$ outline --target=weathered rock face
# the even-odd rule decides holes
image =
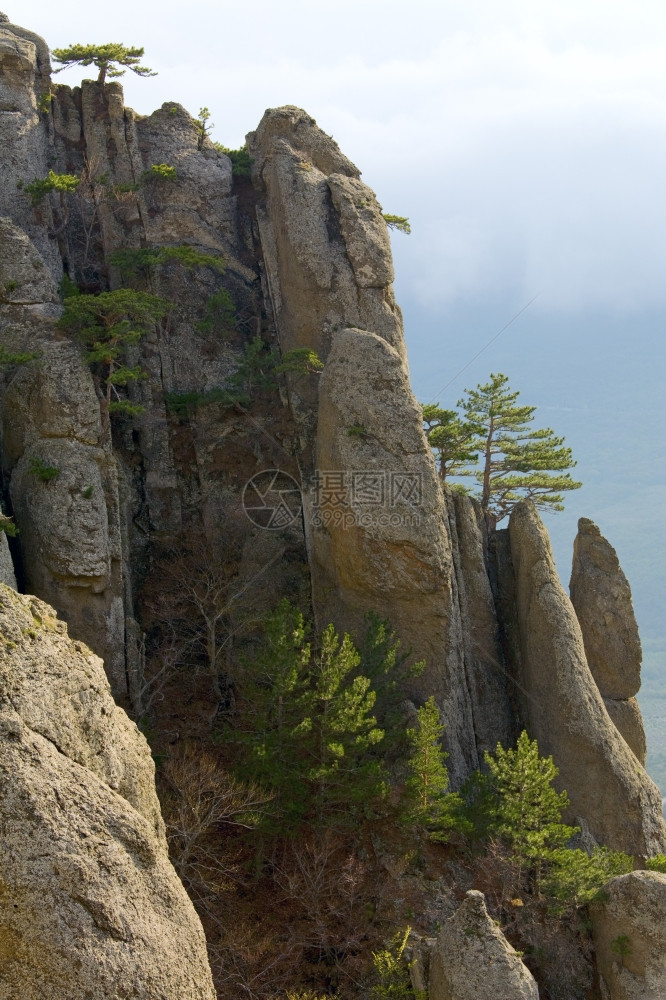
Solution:
[[[17,589],[15,574],[6,534],[5,532],[0,532],[0,584],[4,584],[9,587],[15,590]]]
[[[365,611],[373,610],[390,619],[414,659],[426,658],[427,668],[410,693],[417,702],[434,693],[442,710],[453,787],[478,765],[483,751],[510,742],[525,723],[545,733],[550,726],[565,759],[581,758],[564,778],[581,816],[603,814],[602,791],[588,797],[585,768],[603,759],[615,777],[612,794],[629,795],[631,819],[623,842],[641,850],[662,842],[663,830],[654,819],[654,788],[627,772],[626,745],[619,765],[608,765],[618,739],[611,718],[641,761],[644,757],[640,719],[631,695],[598,679],[606,707],[582,667],[580,637],[554,610],[552,627],[530,610],[533,595],[519,532],[489,540],[498,557],[493,568],[483,521],[471,500],[443,496],[407,377],[400,313],[393,296],[390,245],[380,206],[354,166],[306,113],[292,106],[268,111],[248,141],[253,160],[253,182],[232,176],[230,160],[200,136],[187,111],[172,102],[145,118],[125,107],[120,85],[86,82],[79,88],[55,87],[50,112],[36,110],[49,81],[48,51],[39,38],[1,21],[4,99],[12,102],[12,128],[2,125],[0,220],[0,343],[10,350],[41,349],[42,361],[2,370],[3,500],[17,520],[18,580],[58,607],[74,634],[103,654],[116,696],[129,699],[140,672],[139,588],[170,549],[193,539],[215,551],[264,552],[240,509],[240,495],[250,475],[276,466],[304,479],[305,537],[280,537],[274,548],[309,562],[315,615],[320,626],[333,619],[340,629],[359,631]],[[146,406],[143,416],[105,424],[93,378],[73,345],[53,325],[60,311],[56,286],[63,269],[90,292],[119,286],[121,274],[109,255],[118,250],[184,244],[226,260],[227,271],[166,265],[152,270],[145,284],[175,303],[169,321],[146,336],[128,359],[148,376],[132,388],[133,400]],[[244,351],[258,333],[266,349],[314,348],[327,363],[322,377],[289,375],[288,393],[252,399],[251,411],[197,404],[176,419],[169,395],[205,394],[228,388]],[[581,592],[602,584],[628,621],[618,570],[586,529],[577,558]],[[33,209],[25,192],[16,198],[16,182],[44,176],[49,168],[84,178],[68,215],[55,194]],[[211,331],[203,321],[207,301],[223,288],[232,292],[237,311],[233,329]],[[571,638],[569,662],[547,686],[536,665],[536,652],[564,650]],[[326,521],[314,485],[325,489],[328,474],[344,481],[344,498]],[[580,739],[569,734],[568,705],[579,700]],[[579,611],[592,636],[602,604]],[[160,179],[149,168],[162,162],[175,167],[177,180]],[[619,832],[605,821],[590,824],[602,840]],[[627,640],[623,674],[638,683]],[[40,464],[58,470],[48,482],[38,475]],[[543,707],[542,688],[562,700]]]
[[[616,700],[632,698],[640,688],[641,645],[634,613],[629,584],[620,566],[615,550],[601,534],[598,527],[590,519],[580,518],[578,525],[578,533],[575,540],[570,590],[571,600],[581,628],[587,661],[599,689],[604,697]]]
[[[0,885],[0,992],[6,1000],[83,1000],[91,995],[110,1000],[140,996],[152,1000],[214,1000],[201,925],[169,862],[154,785],[154,768],[145,739],[112,700],[101,661],[81,644],[71,642],[51,608],[37,600],[0,587],[0,818],[4,835]]]
[[[412,394],[401,356],[381,336],[355,328],[333,333],[330,354],[320,382],[316,456],[318,476],[314,489],[306,496],[306,522],[310,527],[314,606],[320,624],[333,620],[340,626],[361,633],[364,613],[381,611],[400,635],[404,647],[427,664],[414,689],[420,698],[435,694],[447,727],[446,736],[454,782],[477,766],[471,703],[465,676],[461,630],[451,591],[452,556],[450,542],[444,526],[445,508],[431,452],[423,434],[420,410]]]
[[[560,585],[546,532],[532,504],[524,501],[511,514],[509,530],[515,585],[516,612],[520,647],[520,688],[523,693],[523,709],[529,734],[538,741],[541,752],[552,755],[560,771],[559,784],[569,792],[571,803],[570,817],[583,816],[596,840],[612,848],[646,856],[663,851],[666,845],[666,828],[661,813],[661,800],[658,789],[642,769],[610,719],[586,661],[582,635],[573,607]]]
[[[591,915],[598,970],[607,1000],[662,1000],[666,995],[666,875],[645,871],[635,871],[614,879],[604,887],[605,900],[591,905]]]
[[[641,647],[629,584],[620,566],[615,550],[601,534],[598,527],[589,519],[580,518],[575,542],[570,589],[571,598],[581,629],[588,664],[613,721],[641,762],[645,764],[645,739],[640,712],[634,698],[640,686]]]
[[[537,984],[528,970],[487,912],[483,894],[473,890],[467,893],[465,900],[455,914],[445,922],[431,954],[428,993],[429,1000],[540,1000]]]
[[[640,708],[635,698],[616,700],[604,697],[604,704],[612,721],[641,764],[645,766],[647,755],[647,742]]]
[[[2,181],[0,188],[0,216],[7,216],[28,234],[57,277],[63,272],[57,248],[53,241],[48,239],[47,229],[51,222],[48,205],[33,210],[30,197],[20,188],[36,178],[46,176],[50,165],[48,154],[48,129],[46,116],[38,112],[38,100],[50,91],[50,63],[48,49],[44,40],[35,34],[8,22],[2,22],[0,26],[0,174]]]
[[[485,522],[479,504],[471,498],[458,494],[448,494],[446,498],[449,534],[451,538],[454,571],[452,577],[454,605],[457,609],[456,618],[460,626],[466,683],[469,693],[477,749],[481,760],[485,751],[494,751],[499,741],[506,747],[513,743],[519,729],[509,694],[512,687],[500,641],[498,619],[489,575],[488,552]]]
[[[332,333],[348,326],[370,331],[390,344],[404,361],[405,355],[401,316],[392,291],[393,270],[387,228],[373,192],[359,180],[359,171],[340,151],[336,143],[321,131],[305,112],[292,106],[267,111],[256,131],[247,136],[259,198],[257,214],[271,298],[283,351],[308,346],[327,358]]]
[[[25,306],[59,302],[55,281],[43,258],[25,232],[4,216],[0,221],[0,304]]]
[[[117,693],[125,687],[125,642],[117,470],[108,443],[103,444],[99,405],[90,373],[75,346],[65,341],[36,341],[42,356],[36,362],[18,367],[4,394],[2,409],[4,470],[10,479],[11,504],[20,530],[19,540],[26,588],[55,605],[78,637],[87,641],[103,657]],[[56,470],[53,479],[40,478],[40,468]]]

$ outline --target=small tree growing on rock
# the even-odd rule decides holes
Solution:
[[[106,400],[108,413],[119,412],[134,415],[142,412],[143,407],[133,404],[119,394],[118,389],[145,378],[146,374],[139,365],[130,367],[125,362],[127,347],[138,342],[169,310],[171,304],[156,296],[128,289],[121,289],[96,295],[75,295],[65,299],[63,314],[58,324],[60,329],[77,337],[86,350],[85,359],[89,364],[100,367],[100,386]]]
[[[127,47],[120,43],[107,43],[102,45],[86,44],[74,44],[68,47],[52,50],[53,61],[63,64],[59,69],[54,70],[55,74],[74,65],[90,66],[94,64],[99,71],[97,83],[104,84],[107,76],[113,78],[122,77],[128,68],[138,75],[144,77],[158,75],[149,68],[139,64],[144,54],[144,47]]]

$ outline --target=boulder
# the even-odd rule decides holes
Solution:
[[[666,875],[648,871],[635,871],[614,879],[604,887],[604,898],[590,907],[597,966],[606,1000],[663,1000],[666,995]]]
[[[569,820],[585,819],[595,840],[613,849],[645,857],[666,850],[666,825],[663,819],[660,793],[612,722],[586,660],[582,634],[574,609],[559,581],[548,536],[532,502],[525,501],[517,505],[510,518],[509,533],[515,584],[515,607],[520,647],[519,684],[522,695],[522,708],[530,737],[537,740],[542,754],[552,755],[559,770],[559,786],[567,790],[570,800]]]
[[[0,822],[3,832],[2,874],[0,880],[0,994],[4,1000],[111,1000],[215,1000],[203,932],[190,902],[169,861],[154,783],[154,767],[146,740],[112,700],[101,661],[80,643],[72,642],[51,607],[0,586]]]
[[[471,889],[455,914],[444,923],[430,956],[428,1000],[539,1000],[539,992],[535,980],[487,912],[483,893]]]

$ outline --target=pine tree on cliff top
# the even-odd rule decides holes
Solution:
[[[531,427],[536,407],[519,405],[517,391],[511,391],[507,375],[491,374],[489,382],[465,391],[465,398],[458,401],[462,416],[451,410],[444,410],[432,404],[423,407],[424,428],[430,444],[438,457],[441,479],[453,476],[473,476],[479,485],[475,494],[489,521],[495,524],[507,516],[519,501],[530,498],[539,509],[563,510],[563,492],[581,487],[566,470],[576,466],[571,450],[550,428],[535,429]]]
[[[63,65],[53,72],[58,73],[71,66],[78,65],[89,66],[93,63],[99,71],[97,82],[103,84],[107,76],[113,78],[123,76],[127,67],[139,76],[153,76],[157,74],[149,68],[140,65],[140,60],[144,54],[144,47],[126,47],[121,43],[107,43],[103,45],[85,44],[75,44],[65,48],[52,49],[52,56],[54,61]]]
[[[492,374],[488,383],[466,391],[466,399],[459,401],[467,421],[481,429],[472,446],[480,450],[482,467],[475,474],[480,490],[481,508],[496,522],[504,518],[521,499],[531,499],[539,509],[563,510],[562,492],[578,488],[583,484],[573,480],[566,470],[576,465],[570,448],[564,447],[564,439],[556,436],[550,428],[531,429],[536,407],[517,404],[519,393],[511,391],[507,375]]]

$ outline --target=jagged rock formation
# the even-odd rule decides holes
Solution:
[[[604,899],[592,905],[591,914],[597,962],[604,1000],[662,1000],[666,995],[666,875],[648,871],[636,871],[614,879],[604,889]]]
[[[611,847],[648,857],[663,850],[666,830],[661,814],[661,803],[658,789],[645,773],[611,721],[586,661],[581,630],[572,605],[560,584],[546,532],[532,504],[524,501],[515,508],[510,518],[509,535],[514,581],[516,625],[519,637],[520,663],[513,667],[528,733],[538,740],[541,751],[552,755],[560,771],[560,784],[570,793],[572,818],[583,816],[594,839]]]
[[[455,914],[444,923],[431,954],[429,967],[428,1000],[540,1000],[537,985],[529,971],[488,914],[483,893],[471,889]]]
[[[454,781],[478,765],[470,697],[465,676],[459,627],[454,635],[451,542],[444,528],[445,510],[432,454],[423,435],[420,410],[412,394],[401,356],[380,335],[353,328],[332,334],[332,346],[320,384],[317,418],[316,465],[320,481],[307,499],[305,524],[310,526],[314,605],[320,622],[332,620],[341,627],[361,630],[363,614],[379,607],[399,633],[405,647],[427,662],[417,693],[435,693],[448,725],[447,738]],[[342,475],[337,493],[330,487]]]
[[[576,550],[571,603],[558,584],[543,525],[528,506],[515,511],[509,531],[489,533],[477,504],[464,497],[443,494],[409,383],[401,317],[393,295],[390,244],[380,206],[354,166],[306,113],[292,106],[268,111],[249,139],[253,179],[233,177],[230,159],[201,135],[185,109],[171,102],[144,118],[124,106],[120,84],[54,87],[50,110],[41,98],[50,88],[48,50],[40,38],[0,20],[0,344],[9,351],[39,351],[39,360],[0,368],[2,499],[21,531],[14,543],[19,584],[55,605],[75,636],[103,656],[115,697],[143,712],[145,614],[166,564],[194,572],[191,552],[212,554],[240,594],[252,593],[255,615],[286,594],[299,601],[310,590],[315,621],[357,633],[370,609],[389,619],[413,660],[426,659],[426,669],[405,694],[418,703],[435,693],[442,715],[452,786],[457,787],[498,741],[508,745],[523,726],[556,761],[573,810],[600,842],[644,856],[666,848],[659,795],[642,768],[644,744],[636,702],[639,661],[628,589],[610,547],[583,521]],[[191,271],[167,262],[131,280],[172,302],[169,320],[132,348],[130,360],[148,376],[131,388],[131,400],[146,407],[142,416],[110,422],[96,374],[82,360],[78,346],[56,328],[62,272],[89,292],[118,288],[126,278],[110,257],[115,251],[183,245],[226,261],[226,274],[206,265]],[[219,403],[257,339],[261,351],[313,348],[326,363],[322,376],[290,373],[285,385],[253,387],[250,402]],[[243,488],[253,474],[278,467],[302,487],[303,519],[270,534],[253,524],[242,513]],[[54,195],[35,207],[16,187],[52,169],[82,177],[68,205]],[[217,645],[207,668],[216,699],[207,719],[214,718],[237,653],[232,643],[242,616],[230,613],[224,664]],[[205,303],[224,288],[237,306],[232,329],[209,331]],[[77,757],[75,764],[103,783],[130,780]],[[15,585],[1,532],[0,574]],[[176,181],[151,173],[151,165],[173,165]],[[46,747],[42,757],[55,776],[59,759]],[[55,478],[40,478],[39,465],[58,470]],[[40,712],[42,721],[58,711],[51,703]],[[103,815],[112,808],[90,793]],[[33,745],[51,736],[36,728]]]
[[[612,720],[640,761],[645,764],[646,744],[640,711],[634,696],[640,688],[641,645],[633,608],[630,586],[620,566],[615,550],[601,534],[598,527],[589,519],[580,518],[575,542],[570,589],[571,600],[581,627],[587,661]]]
[[[6,1000],[80,1000],[92,995],[103,998],[139,996],[148,1000],[214,1000],[202,927],[168,860],[164,831],[154,785],[154,768],[147,742],[111,697],[102,662],[81,644],[69,640],[65,627],[46,604],[0,586],[0,821],[3,831],[2,879],[0,885],[0,992]]]
[[[257,216],[270,291],[282,348],[312,347],[326,358],[332,333],[348,326],[373,332],[391,345],[404,361],[405,355],[401,316],[392,292],[393,270],[388,233],[373,191],[360,181],[360,171],[341,153],[336,143],[322,132],[307,114],[294,106],[267,111],[256,131],[247,136],[259,196]]]
[[[121,571],[121,549],[117,471],[115,460],[103,438],[99,404],[88,370],[74,344],[46,340],[34,341],[41,353],[39,363],[18,368],[3,399],[3,467],[11,470],[10,491],[12,507],[19,526],[25,588],[55,605],[70,624],[74,634],[95,647],[104,660],[116,690],[125,680],[125,637]],[[40,479],[40,466],[58,470],[53,480]]]

